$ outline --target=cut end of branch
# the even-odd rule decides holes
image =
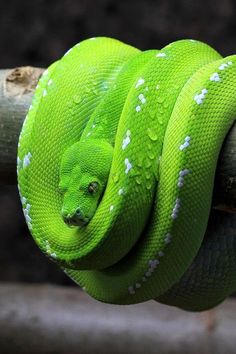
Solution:
[[[20,96],[33,92],[41,76],[45,69],[41,68],[38,68],[27,66],[23,67],[18,67],[11,70],[6,77],[4,88],[5,94],[5,95],[9,97],[15,96],[13,97]]]

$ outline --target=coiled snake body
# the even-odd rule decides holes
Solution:
[[[74,281],[79,283],[92,296],[101,301],[118,304],[131,304],[153,299],[189,310],[198,311],[213,307],[236,289],[235,255],[231,240],[215,235],[203,239],[208,221],[216,164],[222,143],[236,116],[236,56],[223,58],[214,50],[205,44],[194,40],[182,40],[171,43],[159,51],[153,50],[142,52],[137,49],[110,38],[92,38],[76,45],[45,71],[39,82],[20,136],[18,154],[18,176],[21,199],[27,224],[36,242],[43,252],[59,264]]]

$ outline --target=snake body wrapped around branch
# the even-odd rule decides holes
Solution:
[[[153,299],[189,310],[200,311],[215,306],[236,289],[236,271],[234,236],[223,237],[218,226],[217,232],[206,231],[210,209],[216,164],[223,141],[236,116],[236,56],[222,58],[214,49],[203,43],[193,40],[182,40],[171,43],[161,50],[142,51],[110,38],[92,38],[76,45],[45,71],[39,82],[20,136],[18,154],[18,180],[22,203],[27,224],[37,244],[45,254],[58,263],[73,280],[81,285],[93,297],[104,302],[119,304],[131,304]]]

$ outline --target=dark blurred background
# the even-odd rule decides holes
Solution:
[[[190,0],[138,0],[134,1],[96,0],[50,0],[52,1],[38,0],[28,1],[9,0],[0,2],[0,68],[10,68],[15,66],[28,65],[46,67],[60,56],[73,45],[83,39],[94,36],[111,36],[143,49],[160,48],[170,42],[182,38],[193,38],[207,42],[224,55],[234,54],[236,50],[235,38],[236,34],[236,24],[235,20],[236,8],[236,2],[232,0],[217,1],[209,0],[202,1]],[[23,216],[16,186],[0,186],[0,235],[1,239],[0,254],[0,281],[48,282],[62,284],[73,284],[57,266],[48,260],[38,249],[29,235]]]

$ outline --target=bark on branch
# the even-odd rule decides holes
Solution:
[[[43,69],[28,67],[22,67],[18,68],[5,70],[0,70],[0,150],[0,184],[16,184],[16,161],[18,140],[21,128],[32,98],[32,96],[38,80],[44,70]]]
[[[12,184],[16,183],[16,159],[18,139],[21,127],[32,98],[33,92],[38,80],[44,69],[29,67],[22,67],[8,70],[0,70],[0,128],[1,132],[0,137],[0,184]],[[214,208],[230,212],[236,212],[236,124],[233,125],[226,139],[219,158],[216,177],[213,200],[213,206]]]

